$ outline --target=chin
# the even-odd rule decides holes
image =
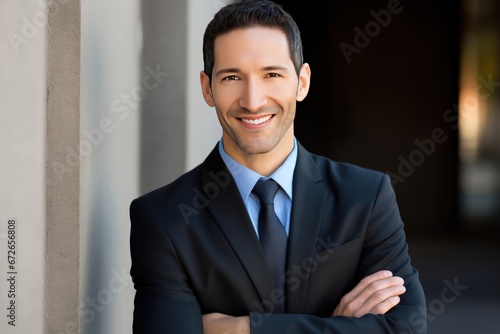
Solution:
[[[267,143],[269,144],[257,145],[253,144],[243,146],[239,146],[242,151],[249,155],[264,154],[265,154],[270,152],[278,145],[273,143]]]

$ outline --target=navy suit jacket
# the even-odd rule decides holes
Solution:
[[[282,296],[273,291],[273,281],[258,239],[236,185],[220,156],[217,146],[202,164],[170,184],[138,198],[131,203],[131,248],[132,264],[131,273],[136,290],[133,328],[135,333],[167,333],[184,334],[203,333],[202,314],[218,312],[235,316],[250,315],[252,334],[271,333],[426,333],[426,320],[421,311],[425,306],[424,294],[416,271],[411,265],[403,226],[388,175],[347,164],[334,162],[326,158],[309,153],[299,143],[297,160],[293,182],[293,198],[287,254],[285,314],[273,313]],[[342,297],[365,277],[384,268],[405,279],[406,291],[398,305],[384,315],[366,315],[360,318],[330,317]]]

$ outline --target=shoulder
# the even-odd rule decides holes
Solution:
[[[159,217],[170,217],[174,220],[180,208],[185,204],[190,204],[199,192],[201,173],[201,165],[178,177],[177,179],[170,183],[157,189],[151,191],[133,200],[130,207],[131,215],[134,211],[141,210],[146,210],[158,218]]]
[[[325,176],[331,176],[336,178],[340,181],[345,180],[353,181],[374,182],[380,182],[380,179],[386,175],[382,172],[356,165],[351,163],[335,161],[325,157],[313,154],[313,159],[321,172]]]
[[[358,189],[361,189],[369,187],[379,187],[382,182],[389,180],[388,176],[382,172],[366,168],[350,163],[336,161],[326,157],[309,152],[303,148],[299,151],[302,155],[302,166],[304,166],[304,161],[311,161],[324,183],[337,187],[346,187]]]
[[[335,161],[326,157],[311,153],[302,148],[299,152],[299,158],[297,162],[297,168],[302,171],[296,173],[296,177],[301,173],[301,177],[309,178],[326,189],[330,195],[330,199],[335,201],[345,207],[362,206],[371,207],[382,195],[391,197],[395,196],[388,175],[378,171],[366,168],[349,163]]]

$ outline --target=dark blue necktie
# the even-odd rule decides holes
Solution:
[[[283,225],[277,216],[274,209],[274,198],[280,187],[273,179],[268,180],[259,180],[254,187],[253,191],[258,197],[261,206],[259,216],[258,226],[260,242],[264,251],[272,276],[274,282],[275,288],[280,290],[284,293],[284,277],[286,261],[287,235]],[[282,312],[283,310],[283,305],[280,305]]]

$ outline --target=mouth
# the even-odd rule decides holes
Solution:
[[[238,118],[240,121],[246,124],[253,125],[260,125],[265,123],[269,121],[275,115],[267,115],[257,118]]]

